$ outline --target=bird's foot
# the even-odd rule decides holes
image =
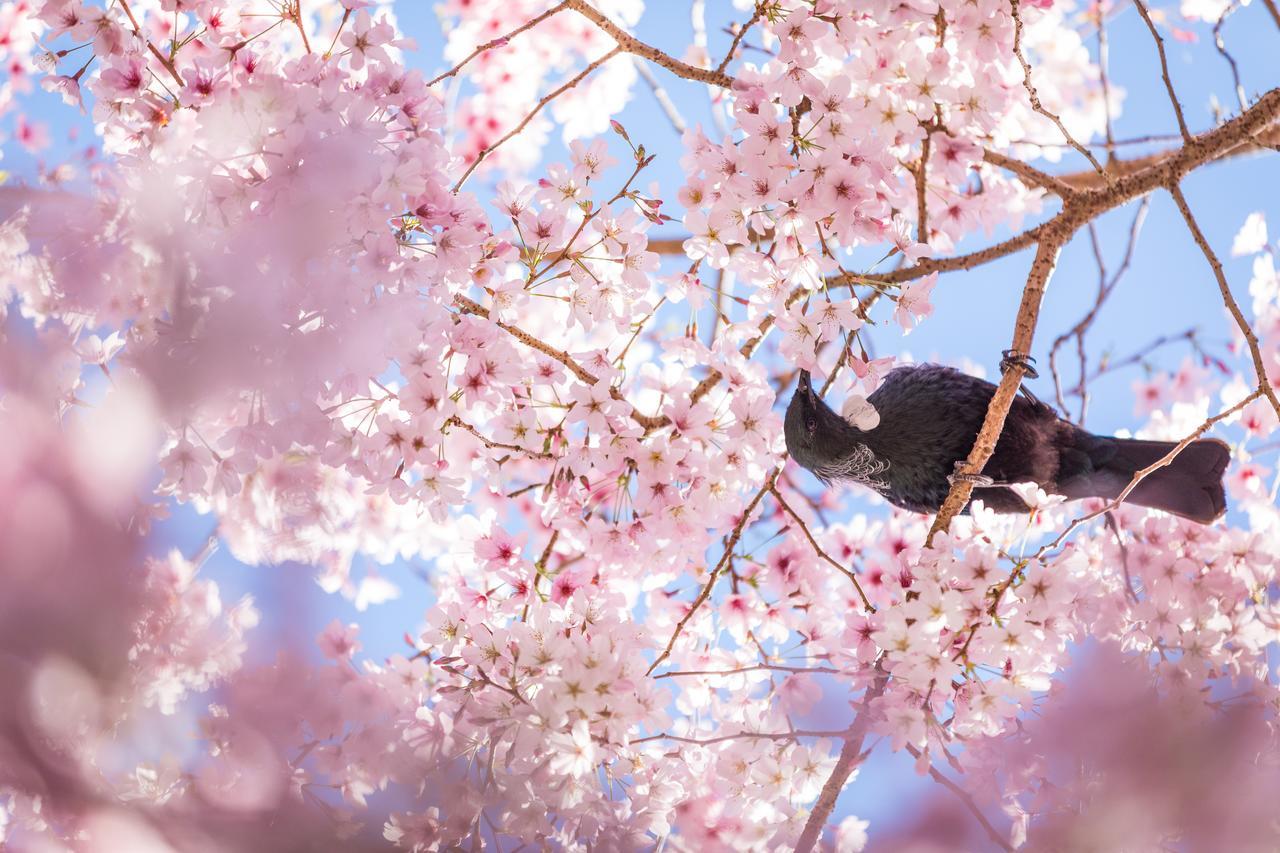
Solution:
[[[1034,366],[1035,359],[1028,354],[1010,349],[1002,351],[1002,359],[1000,363],[1001,372],[1005,373],[1017,366],[1022,368],[1026,377],[1034,379],[1040,376]]]
[[[958,482],[967,482],[976,487],[985,487],[994,485],[994,480],[989,476],[979,473],[969,473],[961,470],[966,463],[966,460],[960,460],[955,463],[955,472],[947,476],[948,483],[953,485]]]

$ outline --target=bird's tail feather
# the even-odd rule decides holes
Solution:
[[[1165,511],[1203,523],[1209,523],[1225,513],[1226,504],[1222,478],[1230,459],[1230,448],[1222,441],[1209,439],[1191,442],[1168,465],[1154,471],[1141,481],[1127,497],[1125,502]],[[1093,459],[1092,470],[1061,483],[1061,493],[1070,498],[1098,497],[1116,499],[1129,483],[1136,472],[1158,461],[1176,447],[1175,442],[1111,438],[1101,438],[1089,454]]]

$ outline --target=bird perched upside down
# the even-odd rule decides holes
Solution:
[[[793,459],[825,482],[850,480],[871,486],[897,507],[924,513],[937,512],[950,489],[950,477],[972,449],[997,386],[947,367],[924,364],[893,369],[868,400],[879,414],[879,424],[863,431],[827,406],[812,386],[809,372],[803,370],[784,422],[787,449]],[[1173,442],[1137,440],[1094,435],[1058,417],[1051,408],[1031,397],[1016,397],[996,447],[983,472],[993,484],[975,486],[972,497],[998,512],[1026,512],[1029,507],[1007,484],[1034,483],[1047,492],[1071,499],[1118,497],[1137,471],[1160,459],[1176,446]],[[1149,474],[1127,497],[1126,502],[1166,511],[1204,524],[1221,516],[1226,508],[1222,477],[1231,457],[1228,446],[1220,440],[1193,441],[1168,465]]]

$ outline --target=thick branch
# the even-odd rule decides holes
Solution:
[[[1008,414],[1026,371],[1025,366],[1014,359],[1004,371],[999,386],[989,405],[984,422],[973,447],[952,486],[929,532],[926,547],[931,545],[936,534],[947,530],[951,521],[968,503],[974,486],[970,478],[981,474],[994,451]],[[1017,316],[1011,349],[1024,357],[1030,353],[1042,298],[1057,261],[1060,250],[1070,237],[1072,228],[1060,227],[1048,234],[1040,243],[1028,277]]]
[[[1178,149],[1141,160],[1113,164],[1113,183],[1107,184],[1099,175],[1079,173],[1060,178],[1067,185],[1088,191],[1075,194],[1070,213],[1066,208],[1047,221],[998,244],[964,255],[922,261],[918,264],[870,277],[882,283],[900,283],[921,278],[931,273],[971,269],[1031,246],[1047,232],[1061,228],[1070,220],[1081,221],[1092,219],[1133,199],[1166,186],[1197,167],[1222,158],[1259,149],[1261,140],[1269,142],[1273,133],[1280,139],[1280,128],[1270,130],[1280,112],[1280,89],[1271,89],[1242,114],[1192,139]],[[830,279],[831,284],[853,285],[862,280],[859,276],[843,274]],[[1255,140],[1265,130],[1267,135]]]
[[[1219,152],[1204,162],[1217,162],[1271,149],[1280,143],[1280,127],[1271,127],[1254,134]],[[1142,157],[1125,160],[1114,160],[1106,167],[1109,174],[1120,176],[1137,173],[1164,162],[1182,150],[1174,149]],[[1086,170],[1057,176],[1066,185],[1074,189],[1096,189],[1106,185],[1100,176],[1091,170]]]

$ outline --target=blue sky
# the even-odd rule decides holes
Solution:
[[[1131,269],[1092,328],[1088,342],[1094,362],[1104,350],[1124,357],[1161,335],[1197,328],[1205,346],[1223,353],[1230,329],[1211,272],[1166,194],[1156,194]],[[376,660],[403,651],[404,631],[416,634],[431,595],[420,575],[425,562],[379,569],[402,588],[402,599],[358,615],[348,602],[320,591],[306,566],[247,568],[219,550],[204,570],[222,586],[225,601],[252,592],[265,616],[254,641],[263,654],[285,641],[308,643],[332,618],[363,623],[364,654]],[[994,376],[1001,350],[1007,347],[1031,254],[1024,252],[968,272],[943,275],[934,293],[935,314],[904,340],[895,333],[871,335],[879,355],[909,353],[917,359],[979,364]],[[1186,180],[1184,189],[1212,245],[1219,250],[1238,301],[1248,305],[1249,259],[1227,259],[1232,238],[1250,211],[1275,212],[1280,158],[1247,157],[1202,170]],[[1134,10],[1126,7],[1111,21],[1112,80],[1128,92],[1116,126],[1117,138],[1176,131],[1150,36]],[[1088,239],[1081,234],[1065,250],[1044,302],[1034,353],[1045,370],[1029,387],[1047,401],[1054,397],[1047,369],[1048,347],[1055,337],[1070,328],[1094,302],[1098,276]],[[840,801],[837,817],[852,813],[872,820],[873,832],[892,823],[931,782],[915,776],[910,757],[892,756],[883,748],[876,751]],[[1227,109],[1234,103],[1228,66],[1213,50],[1207,27],[1197,27],[1203,42],[1192,46],[1168,39],[1170,69],[1193,131],[1207,128],[1214,121],[1209,105],[1215,92]],[[670,212],[681,180],[678,138],[643,81],[637,81],[630,103],[618,119],[658,157],[645,179],[659,181]],[[1280,36],[1258,2],[1235,13],[1223,30],[1240,64],[1246,93],[1255,95],[1277,84],[1275,56]],[[1137,427],[1130,385],[1143,371],[1133,366],[1095,382],[1088,424],[1097,433]],[[692,38],[686,3],[652,0],[636,35],[679,56]],[[413,0],[394,4],[402,27],[419,41],[419,52],[407,58],[429,75],[442,69],[440,30],[429,4]],[[195,552],[213,525],[213,520],[177,506],[172,520],[160,528],[155,545]],[[653,69],[689,123],[710,123],[705,90]],[[1133,205],[1105,216],[1098,224],[1109,268],[1114,269],[1122,255]],[[722,56],[730,37],[718,31],[728,21],[745,17],[724,0],[708,0],[711,55]],[[37,93],[34,113],[65,129],[68,113],[54,97]],[[8,144],[1,165],[19,179],[32,174],[33,160]],[[74,145],[60,136],[50,155],[54,160],[86,145],[91,134],[84,123]],[[1177,344],[1154,356],[1161,366],[1174,370],[1189,350]],[[846,513],[865,511],[871,506],[856,490],[848,491],[844,505]],[[554,130],[546,162],[563,161],[566,156]],[[657,237],[681,234],[678,221],[654,232]],[[482,195],[493,178],[473,179],[470,188]],[[1050,170],[1079,168],[1071,158]],[[1074,375],[1075,363],[1066,352],[1067,376]],[[987,244],[986,238],[961,249]]]

